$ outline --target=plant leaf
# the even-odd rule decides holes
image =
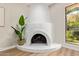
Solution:
[[[23,20],[25,20],[23,15],[21,15],[19,21],[19,23],[22,27],[25,23],[25,21]]]
[[[11,26],[14,30],[17,35],[20,36],[21,35],[20,31],[16,30],[15,28]]]
[[[23,31],[25,27],[24,26],[21,30],[22,33]]]

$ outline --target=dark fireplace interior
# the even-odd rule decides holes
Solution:
[[[45,36],[41,34],[36,34],[32,37],[31,42],[31,44],[36,43],[48,44],[47,43],[47,41]]]

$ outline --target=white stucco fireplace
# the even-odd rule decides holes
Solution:
[[[26,34],[27,32],[28,34],[27,33],[25,37],[27,38],[27,43],[28,41],[27,45],[38,44],[42,44],[49,45],[50,46],[53,41],[52,28],[52,24],[50,23],[30,23],[32,24],[27,24],[26,28],[27,28]]]
[[[61,48],[61,44],[54,43],[53,40],[55,39],[54,36],[54,28],[53,23],[51,23],[50,15],[48,9],[48,4],[32,4],[30,8],[31,8],[30,11],[31,9],[30,14],[28,18],[26,26],[25,35],[26,43],[22,46],[17,46],[17,48],[24,51],[37,52],[44,52],[53,51],[57,50]]]

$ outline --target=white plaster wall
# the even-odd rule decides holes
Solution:
[[[57,3],[53,5],[50,7],[50,12],[52,20],[52,22],[54,25],[54,29],[55,37],[54,41],[58,43],[63,43],[65,39],[65,7],[70,4],[66,3]]]
[[[15,27],[18,22],[18,20],[19,16],[23,14],[23,15],[27,17],[28,11],[28,6],[25,4],[0,4],[0,7],[4,7],[5,9],[5,23],[4,27],[0,27],[0,49],[4,48],[15,45],[16,39],[17,39],[15,34],[14,31],[10,26],[14,26]]]

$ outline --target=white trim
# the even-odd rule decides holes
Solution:
[[[14,48],[16,47],[16,45],[12,45],[14,46],[10,46],[5,48],[0,48],[0,51],[3,51]]]
[[[79,46],[71,44],[66,43],[62,45],[64,46],[62,47],[68,48],[74,50],[79,51]]]

